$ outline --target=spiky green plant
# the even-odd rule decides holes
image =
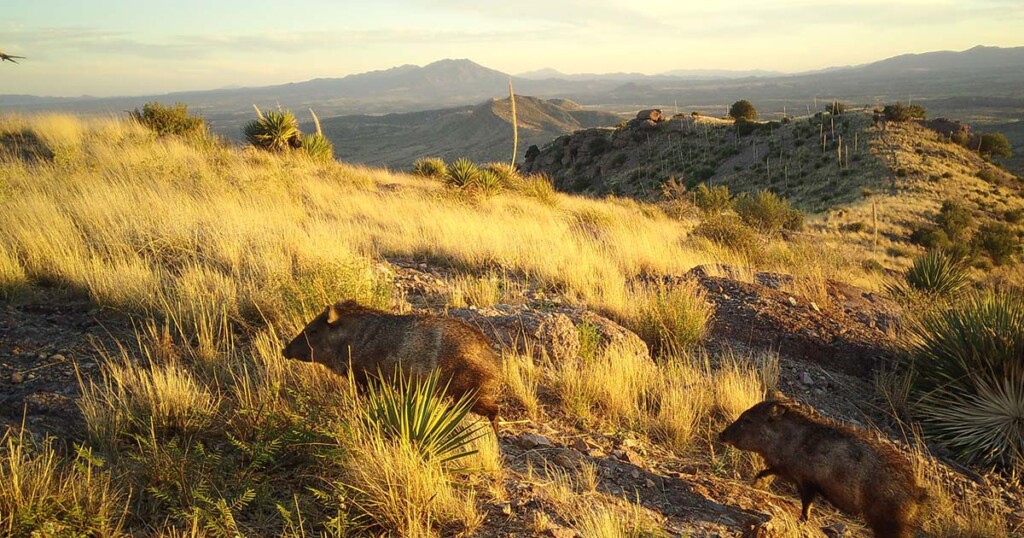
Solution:
[[[445,181],[449,186],[460,189],[471,188],[476,185],[479,180],[481,172],[477,165],[467,158],[461,158],[449,166],[445,177]]]
[[[910,330],[910,362],[915,378],[914,390],[919,399],[917,409],[929,433],[952,448],[967,462],[1014,466],[1024,465],[1024,296],[1020,292],[974,296],[928,314]]]
[[[424,157],[416,160],[413,164],[412,173],[419,176],[437,179],[441,179],[445,177],[449,168],[443,159],[436,157]]]
[[[281,152],[301,146],[301,133],[298,127],[297,119],[291,111],[285,110],[270,111],[264,114],[255,106],[257,114],[257,119],[247,123],[243,130],[247,140],[256,147],[270,151]]]
[[[504,163],[493,162],[488,164],[484,167],[484,171],[494,174],[501,182],[505,187],[514,188],[523,180],[515,166]]]
[[[966,289],[970,283],[967,268],[962,261],[940,250],[932,250],[915,259],[912,266],[904,274],[902,279],[886,285],[886,290],[891,294],[898,297],[908,297],[918,293],[934,299],[949,299],[954,298]]]
[[[315,160],[324,162],[332,160],[334,155],[333,143],[322,134],[308,134],[301,137],[301,148],[309,157]]]
[[[476,451],[468,448],[472,442],[483,435],[485,430],[479,425],[463,426],[462,423],[477,399],[474,394],[466,394],[449,404],[440,395],[444,393],[439,384],[439,374],[436,370],[423,379],[410,381],[398,374],[392,384],[371,384],[364,410],[364,420],[387,438],[408,442],[426,459],[446,463],[474,454]]]
[[[498,194],[505,188],[505,184],[500,176],[491,170],[481,170],[474,187],[477,192],[484,196],[490,196]]]

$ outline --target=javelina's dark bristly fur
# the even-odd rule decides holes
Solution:
[[[771,475],[777,475],[795,484],[802,500],[802,519],[807,520],[812,501],[820,495],[844,512],[863,516],[877,538],[910,538],[924,492],[918,485],[910,462],[894,448],[876,440],[866,433],[814,414],[789,401],[773,399],[758,404],[746,411],[719,435],[720,441],[740,449],[758,453],[765,460],[766,468],[758,473],[754,480]]]
[[[394,380],[398,372],[407,377],[424,377],[436,368],[440,371],[442,384],[448,383],[447,395],[458,398],[466,394],[476,394],[476,400],[472,411],[489,419],[497,432],[500,362],[485,336],[478,330],[457,319],[427,315],[397,315],[360,305],[352,300],[332,305],[309,323],[282,351],[285,358],[321,363],[340,375],[347,375],[351,363],[353,378],[361,385],[365,385],[369,376],[380,376],[386,381]]]

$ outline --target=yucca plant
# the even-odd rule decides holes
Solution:
[[[324,162],[332,160],[334,155],[333,143],[327,137],[323,135],[320,123],[318,117],[311,108],[310,110],[316,130],[316,134],[304,135],[301,138],[301,146],[304,152],[311,158],[315,160]]]
[[[445,181],[449,186],[461,189],[470,188],[476,185],[479,180],[481,172],[477,165],[467,158],[461,158],[450,165],[445,176]]]
[[[450,403],[443,399],[444,390],[440,390],[439,374],[437,369],[425,378],[409,381],[398,373],[392,384],[377,383],[371,385],[364,410],[364,417],[368,424],[379,431],[384,437],[409,443],[426,459],[446,463],[477,453],[468,448],[469,444],[483,435],[485,430],[479,425],[463,426],[462,423],[475,402],[475,395],[465,395]]]
[[[474,185],[475,189],[483,196],[490,196],[498,194],[504,189],[505,185],[503,181],[499,175],[490,170],[481,170]]]
[[[413,164],[412,173],[419,176],[437,179],[441,179],[446,176],[448,169],[447,165],[443,159],[436,157],[424,157],[416,160]]]
[[[932,250],[915,259],[912,266],[904,274],[902,279],[886,285],[886,290],[892,295],[899,297],[906,297],[916,294],[923,294],[930,298],[952,299],[967,289],[970,283],[967,268],[962,261],[940,250]]]
[[[1019,466],[1024,463],[1024,296],[1020,292],[974,296],[925,315],[919,323],[911,327],[909,347],[912,370],[915,376],[914,390],[919,399],[917,410],[931,434],[958,452],[965,461],[986,464]]]
[[[518,172],[515,166],[505,163],[500,163],[494,162],[486,165],[483,171],[493,173],[500,181],[503,186],[513,188],[524,180]]]
[[[298,127],[297,119],[291,111],[285,110],[270,111],[264,114],[254,105],[257,115],[257,119],[247,123],[243,130],[247,140],[256,147],[270,151],[280,152],[302,146],[301,133]]]

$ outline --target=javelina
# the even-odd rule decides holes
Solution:
[[[496,401],[499,389],[500,362],[485,336],[478,330],[457,319],[425,315],[397,315],[362,306],[352,300],[332,305],[309,323],[282,351],[285,358],[323,364],[339,375],[347,375],[350,363],[357,384],[365,385],[369,376],[380,376],[386,381],[394,380],[399,370],[407,377],[423,377],[438,368],[441,384],[448,383],[447,394],[456,398],[475,391],[477,400],[471,410],[489,419],[496,433],[499,409]]]
[[[802,521],[808,518],[812,502],[819,493],[841,511],[864,517],[876,537],[909,538],[919,505],[924,497],[924,491],[918,487],[910,463],[892,447],[876,441],[864,433],[812,414],[791,402],[776,399],[762,402],[747,410],[719,435],[719,441],[743,450],[757,452],[765,461],[767,467],[756,475],[755,480],[775,474],[796,484],[802,503]]]

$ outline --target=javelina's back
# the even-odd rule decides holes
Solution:
[[[283,351],[284,357],[321,363],[344,376],[351,364],[356,381],[364,385],[368,377],[380,373],[384,380],[393,380],[400,370],[404,376],[421,377],[436,369],[440,370],[442,383],[448,383],[448,394],[456,398],[469,393],[476,393],[477,400],[472,410],[496,423],[498,413],[497,398],[499,389],[500,369],[499,359],[481,332],[459,320],[427,315],[397,315],[365,307],[350,301],[331,306],[311,322]]]
[[[923,492],[918,486],[910,462],[893,448],[871,438],[868,434],[823,418],[784,400],[770,400],[758,404],[745,412],[718,436],[721,441],[741,449],[756,452],[764,458],[767,466],[755,478],[776,474],[796,484],[803,504],[802,519],[808,518],[812,501],[819,494],[844,512],[863,516],[877,537],[910,538]]]

